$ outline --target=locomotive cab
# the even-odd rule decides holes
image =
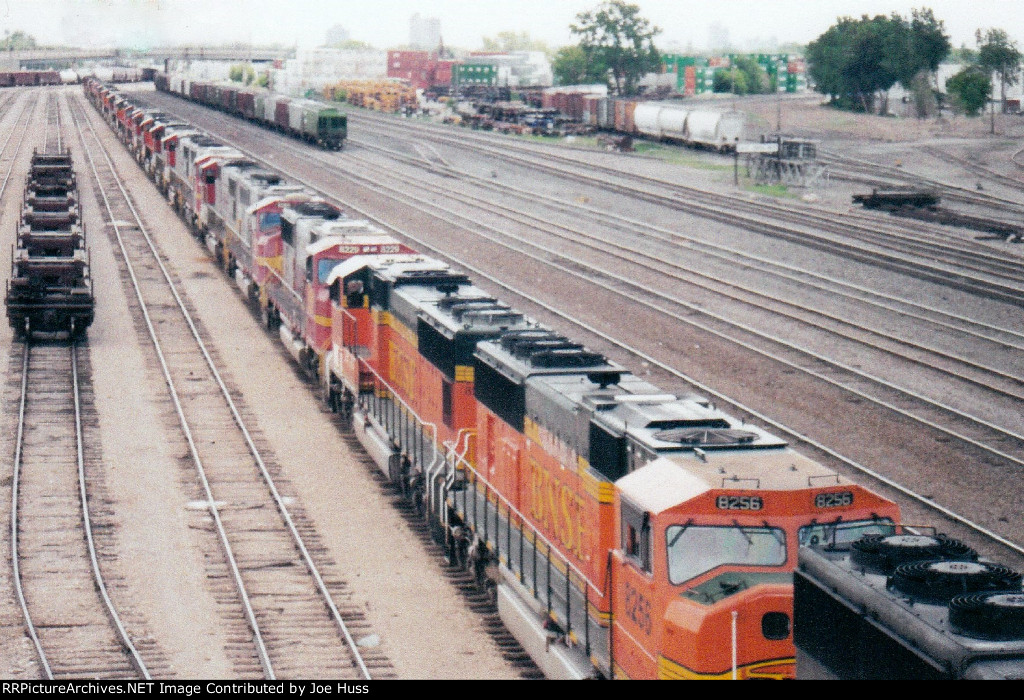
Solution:
[[[660,457],[616,482],[620,548],[613,553],[614,609],[613,655],[616,676],[676,679],[783,679],[796,677],[792,629],[793,609],[792,573],[800,544],[824,539],[886,532],[899,517],[895,506],[825,470],[818,464],[786,449],[760,453],[754,461],[748,453],[696,449],[691,453]]]

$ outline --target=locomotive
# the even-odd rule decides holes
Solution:
[[[889,532],[900,520],[897,506],[794,451],[785,442],[718,409],[703,397],[669,395],[614,362],[525,316],[475,285],[467,275],[423,254],[190,125],[136,106],[108,86],[89,80],[86,93],[273,330],[277,330],[292,356],[319,379],[325,400],[350,418],[354,432],[384,474],[421,513],[449,560],[473,570],[479,585],[493,597],[504,623],[550,678],[792,678],[796,675],[793,639],[793,573],[801,544]]]
[[[983,559],[972,549],[929,528],[915,528],[842,541],[823,541],[800,551],[795,580],[795,636],[798,677],[817,679],[1024,679],[1024,596],[1020,573]]]
[[[250,120],[270,129],[274,129],[317,145],[328,150],[340,150],[347,135],[347,116],[336,108],[315,100],[294,98],[276,94],[266,89],[196,80],[186,74],[173,74],[159,73],[154,76],[154,83],[157,90],[167,92],[238,117]]]
[[[12,257],[12,274],[7,286],[5,301],[9,323],[17,335],[29,336],[35,333],[66,333],[73,337],[82,336],[93,320],[94,302],[77,186],[69,150],[56,153],[33,152],[17,233],[16,248]]]

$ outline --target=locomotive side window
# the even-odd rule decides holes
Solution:
[[[744,565],[779,566],[785,563],[787,558],[785,532],[779,528],[759,526],[751,527],[738,525],[732,526],[671,525],[666,532],[669,575],[670,584],[679,585],[701,574],[723,565]]]
[[[622,501],[622,529],[621,533],[622,541],[621,546],[624,554],[636,566],[649,574],[652,570],[652,560],[651,556],[652,544],[652,533],[649,514],[639,509],[632,507],[629,503]]]
[[[798,529],[798,541],[801,546],[826,545],[832,547],[844,547],[858,540],[865,535],[881,535],[886,536],[894,534],[895,527],[892,521],[887,518],[873,520],[847,521],[837,520],[830,523],[812,523]]]

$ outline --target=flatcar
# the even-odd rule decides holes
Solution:
[[[891,187],[882,189],[873,188],[871,194],[857,194],[852,196],[853,203],[860,204],[868,209],[878,209],[886,211],[892,211],[904,208],[934,208],[940,203],[940,197],[937,191],[912,187]]]
[[[981,559],[974,550],[929,528],[914,528],[837,542],[825,540],[801,550],[794,583],[795,615],[794,622],[798,677],[814,679],[1009,679],[1024,680],[1024,593],[1021,574],[998,564]]]
[[[17,335],[24,336],[40,333],[66,333],[75,337],[83,335],[94,318],[94,302],[78,194],[69,150],[58,153],[33,153],[17,234],[16,248],[12,257],[12,271],[5,297],[8,320]]]
[[[229,114],[254,121],[268,128],[275,129],[330,150],[340,150],[347,135],[347,116],[335,107],[318,101],[277,95],[268,90],[237,85],[195,80],[186,75],[157,73],[154,77],[154,84],[158,90],[168,92]]]
[[[793,635],[793,573],[800,544],[822,540],[843,523],[850,535],[887,533],[900,520],[897,506],[793,451],[782,441],[717,409],[702,397],[668,395],[608,359],[530,319],[473,284],[467,275],[423,254],[194,128],[167,126],[146,168],[299,363],[320,381],[324,399],[350,417],[356,435],[390,482],[422,513],[449,560],[468,567],[496,601],[501,617],[546,674],[556,678],[791,678],[796,674]],[[131,150],[141,142],[118,126],[122,95],[92,80],[85,91]],[[144,115],[138,122],[146,145],[161,123]]]

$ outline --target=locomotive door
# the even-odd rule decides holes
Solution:
[[[655,605],[655,584],[653,570],[653,530],[649,514],[633,507],[625,500],[621,504],[621,549],[614,551],[612,560],[614,591],[612,645],[615,676],[625,675],[630,678],[655,678],[657,674],[657,636],[661,633]]]

